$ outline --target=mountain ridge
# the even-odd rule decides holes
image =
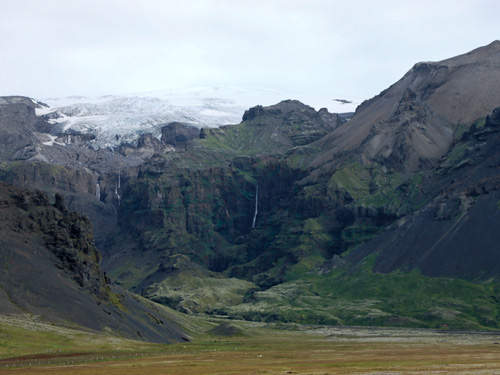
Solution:
[[[497,88],[500,81],[500,43],[497,41],[462,55],[437,62],[415,64],[401,79],[373,98],[361,104],[348,124],[341,127],[317,143],[326,150],[312,162],[315,167],[331,162],[335,155],[358,148],[362,149],[362,156],[368,160],[381,160],[402,169],[415,170],[423,166],[432,164],[446,152],[452,143],[459,125],[470,124],[491,112],[500,103],[500,94]]]
[[[97,243],[103,254],[103,267],[115,282],[146,297],[182,311],[255,320],[329,324],[404,325],[459,328],[498,329],[496,317],[500,307],[490,296],[498,295],[497,255],[493,247],[499,239],[494,228],[497,216],[498,139],[497,122],[500,91],[494,89],[499,79],[500,44],[496,42],[464,55],[434,63],[418,63],[396,83],[359,107],[350,120],[322,109],[318,111],[295,100],[286,100],[271,106],[254,106],[245,112],[241,124],[197,130],[180,123],[164,125],[161,139],[145,132],[136,143],[122,143],[121,149],[91,148],[86,141],[62,145],[57,138],[49,145],[38,139],[34,149],[47,160],[7,159],[0,166],[0,179],[19,185],[31,185],[64,195],[71,208],[87,213],[95,223]],[[491,266],[470,259],[481,253]],[[484,249],[474,249],[468,237],[477,239]],[[485,212],[495,219],[487,226]],[[489,233],[476,237],[482,228]]]

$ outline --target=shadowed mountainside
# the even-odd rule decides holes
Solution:
[[[370,252],[375,252],[377,256],[374,268],[377,272],[390,272],[400,269],[409,270],[417,268],[428,276],[457,276],[470,279],[485,279],[491,277],[498,277],[500,273],[499,249],[500,237],[497,230],[500,226],[500,106],[479,126],[474,126],[464,134],[449,153],[443,157],[434,179],[424,188],[434,197],[429,203],[413,214],[401,219],[375,239],[364,244],[350,256],[354,259],[362,259]]]
[[[22,190],[0,183],[0,253],[2,268],[0,276],[0,314],[26,313],[40,315],[43,319],[60,324],[73,324],[97,330],[106,330],[111,333],[137,339],[162,342],[171,342],[180,341],[185,337],[180,327],[175,322],[175,317],[162,308],[129,293],[111,286],[99,266],[100,256],[94,246],[90,222],[86,218],[66,210],[60,196],[56,196],[55,204],[51,204],[44,193]]]

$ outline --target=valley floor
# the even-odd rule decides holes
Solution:
[[[24,355],[12,356],[2,351],[0,357],[0,374],[104,374],[167,374],[171,375],[244,374],[322,374],[500,374],[500,333],[460,332],[455,333],[413,329],[324,327],[320,328],[272,326],[245,322],[230,322],[240,335],[228,337],[205,333],[191,342],[171,345],[154,345],[96,335],[89,333],[77,333],[69,330],[53,331],[46,342],[47,347],[57,344],[58,335],[73,337],[68,341],[59,343],[64,349],[45,352],[36,347],[31,349],[32,354],[22,350],[9,351]],[[33,332],[31,342],[46,336],[46,327],[40,326],[34,332],[32,327],[18,328]],[[14,334],[2,324],[0,332],[5,336]],[[9,341],[4,341],[0,349],[5,349]],[[11,346],[16,337],[11,336]]]

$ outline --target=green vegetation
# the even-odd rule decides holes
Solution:
[[[445,168],[450,168],[454,167],[457,168],[464,164],[464,158],[467,156],[468,146],[466,143],[457,143],[451,150],[448,154],[445,161],[440,165]]]
[[[368,258],[356,269],[342,265],[325,274],[318,272],[320,263],[318,258],[306,258],[290,269],[288,276],[289,281],[275,286],[267,290],[254,293],[252,301],[226,309],[229,315],[252,320],[296,322],[313,324],[369,325],[380,326],[405,326],[454,329],[498,329],[500,314],[500,284],[495,281],[477,283],[453,278],[436,278],[424,276],[417,271],[405,272],[400,271],[386,274],[375,273],[371,269],[375,255]],[[311,272],[315,267],[317,272]]]
[[[390,171],[376,163],[366,166],[362,165],[357,162],[353,162],[347,164],[335,172],[328,181],[328,195],[333,196],[335,192],[339,190],[347,192],[357,205],[363,205],[369,207],[382,208],[386,211],[400,214],[409,212],[422,206],[425,201],[420,193],[423,176],[422,174],[417,173],[407,177],[395,171]]]
[[[486,123],[486,117],[483,117],[474,122],[473,125],[476,129],[480,129],[484,127]]]
[[[469,124],[458,124],[455,129],[454,132],[454,140],[460,140],[465,133],[470,129],[471,125]]]
[[[214,153],[224,160],[228,160],[240,156],[274,155],[282,154],[291,147],[291,140],[282,132],[290,130],[282,127],[278,123],[274,126],[263,126],[249,122],[243,122],[242,124],[226,126],[216,129],[211,129],[206,132],[206,138],[197,141],[196,145],[193,149],[195,155],[207,154]]]
[[[152,284],[146,289],[145,294],[150,299],[175,308],[178,310],[186,312],[204,312],[230,305],[236,305],[242,302],[243,296],[248,291],[256,286],[252,283],[247,281],[234,278],[224,278],[215,274],[212,276],[208,273],[200,275],[190,269],[185,271],[177,272],[169,275],[159,283]]]
[[[60,355],[67,353],[75,353],[124,352],[147,352],[153,350],[160,350],[159,345],[110,336],[104,333],[98,333],[62,327],[41,322],[33,317],[28,316],[22,317],[16,317],[0,316],[0,358],[14,357],[32,354]]]
[[[164,156],[176,158],[167,168],[147,170],[135,181],[130,182],[121,207],[122,228],[137,246],[131,250],[127,261],[115,264],[110,275],[129,288],[140,286],[150,298],[183,311],[195,313],[203,312],[253,320],[332,324],[386,325],[487,329],[497,328],[496,284],[491,281],[481,283],[449,278],[433,278],[404,270],[387,274],[373,273],[370,261],[365,260],[365,268],[347,262],[348,253],[379,234],[389,225],[404,223],[397,220],[422,208],[431,201],[442,188],[435,174],[455,173],[454,169],[466,163],[470,146],[462,135],[471,126],[457,126],[455,145],[441,162],[441,170],[424,169],[414,172],[390,167],[376,161],[360,161],[359,155],[342,154],[335,163],[313,167],[309,162],[317,156],[321,142],[305,143],[296,137],[308,123],[287,122],[265,115],[239,124],[206,131],[206,138],[194,140],[186,152]],[[173,268],[167,259],[181,254],[197,267]],[[251,228],[257,184],[259,188],[259,209],[256,228]],[[484,118],[472,125],[477,128],[484,126]]]

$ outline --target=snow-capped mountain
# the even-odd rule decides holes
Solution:
[[[217,127],[221,125],[239,123],[245,110],[258,104],[265,105],[274,104],[290,96],[276,90],[236,88],[230,87],[196,87],[184,89],[154,91],[121,95],[109,95],[96,97],[74,96],[59,98],[46,98],[41,100],[50,107],[37,110],[38,115],[48,116],[56,131],[61,132],[75,131],[95,135],[95,144],[99,147],[114,146],[122,142],[133,142],[140,134],[149,132],[156,136],[160,136],[160,127],[166,123],[174,121],[189,123],[197,127]],[[342,107],[341,112],[347,112],[352,110],[353,105]]]

